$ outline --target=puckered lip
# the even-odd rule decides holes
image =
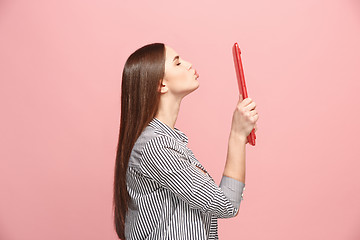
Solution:
[[[198,78],[199,76],[199,75],[196,70],[195,68],[194,76],[195,74]]]

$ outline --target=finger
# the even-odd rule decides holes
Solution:
[[[247,111],[249,112],[249,116],[252,117],[253,117],[259,113],[254,109],[255,110]]]
[[[243,107],[248,107],[248,105],[249,105],[254,101],[250,98],[248,97],[244,99],[243,99],[241,103]]]
[[[253,122],[254,123],[254,127],[259,117],[257,113],[253,115],[250,113],[252,112],[248,113],[250,112],[244,114],[248,117],[249,121]]]
[[[245,106],[246,110],[250,111],[255,110],[256,106],[256,103],[254,102],[249,103],[246,107]]]
[[[240,102],[244,99],[243,98],[242,94],[239,94],[239,100]]]

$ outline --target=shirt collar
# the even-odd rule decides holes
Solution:
[[[165,134],[175,138],[183,142],[188,143],[188,138],[185,133],[184,133],[177,128],[175,126],[174,129],[173,129],[158,119],[154,117],[150,122],[149,125],[154,128],[159,130]]]

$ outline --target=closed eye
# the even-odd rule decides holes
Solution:
[[[177,64],[175,65],[180,65],[181,63],[180,62]]]

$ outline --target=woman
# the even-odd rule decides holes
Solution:
[[[174,127],[182,99],[199,87],[198,75],[190,63],[181,58],[172,48],[161,43],[154,43],[143,46],[130,55],[125,64],[122,77],[121,116],[119,137],[114,177],[114,223],[119,239],[218,239],[217,224],[217,219],[235,217],[238,212],[245,184],[245,146],[247,142],[247,137],[254,128],[258,119],[255,102],[248,98],[243,101],[241,95],[233,114],[227,158],[223,176],[218,187],[212,177],[195,157],[192,151],[187,147],[188,139],[185,133]]]

